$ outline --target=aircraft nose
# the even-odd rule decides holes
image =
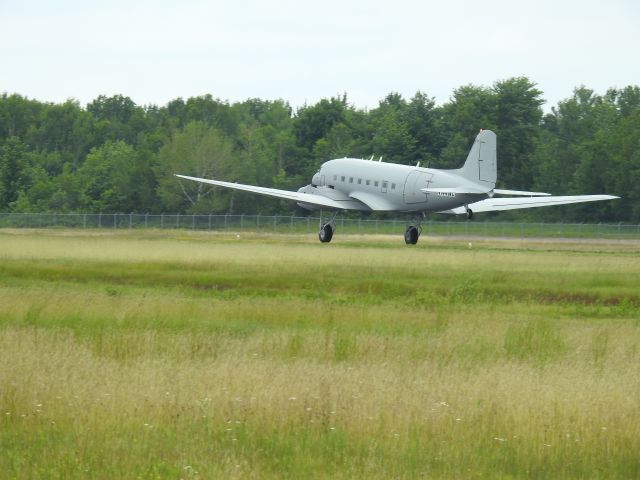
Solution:
[[[312,180],[312,184],[316,186],[320,185],[321,183],[321,176],[320,172],[316,172],[313,177]]]

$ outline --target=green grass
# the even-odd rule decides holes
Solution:
[[[224,234],[176,231],[52,231],[0,230],[0,478],[638,478],[640,469],[640,245],[629,243],[553,243],[518,240],[462,242],[423,238],[416,247],[405,247],[400,236],[337,236],[331,245],[320,245],[314,235]]]

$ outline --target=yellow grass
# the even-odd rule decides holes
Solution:
[[[348,238],[343,244],[317,245],[306,238],[210,236],[157,233],[100,235],[82,232],[31,233],[0,233],[3,266],[0,270],[0,468],[10,478],[60,477],[65,478],[418,478],[634,478],[640,474],[640,337],[636,288],[640,261],[625,248],[548,245],[526,250],[519,244],[493,243],[470,248],[466,244],[426,242],[418,250],[392,244],[399,239]],[[425,285],[408,297],[370,293],[372,288],[388,289],[404,282]],[[227,284],[227,290],[203,289],[209,283],[200,266]],[[45,263],[57,280],[28,275]],[[550,284],[560,300],[534,301]],[[499,297],[506,287],[530,296]],[[250,291],[232,279],[254,278]],[[484,291],[477,283],[501,284],[497,291]],[[195,286],[183,280],[191,276],[204,278]],[[293,276],[308,285],[302,289],[289,278]],[[119,271],[123,282],[110,281]],[[143,280],[131,277],[134,268]]]

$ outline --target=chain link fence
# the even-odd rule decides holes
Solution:
[[[306,217],[277,215],[269,216],[258,214],[254,215],[216,214],[203,215],[193,214],[130,214],[50,213],[0,213],[0,228],[91,228],[136,229],[146,228],[165,229],[190,229],[194,230],[265,231],[285,233],[313,233],[318,231],[319,218],[310,216]],[[640,225],[598,223],[594,224],[549,223],[443,220],[424,220],[422,224],[424,233],[430,235],[457,236],[557,237],[586,237],[622,239],[640,239]],[[342,233],[360,233],[399,234],[403,232],[408,222],[406,218],[390,219],[336,218],[335,223],[337,230]]]

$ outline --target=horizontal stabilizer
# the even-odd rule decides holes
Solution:
[[[423,188],[419,190],[424,193],[447,194],[484,194],[489,192],[490,190],[486,189],[478,188],[470,186],[464,187],[455,187],[433,188]]]
[[[493,193],[502,195],[523,196],[549,196],[552,194],[540,192],[533,192],[513,190],[497,189],[493,188]]]
[[[492,211],[500,211],[539,207],[568,204],[616,199],[621,197],[609,195],[581,195],[579,196],[553,196],[522,198],[491,198],[479,201],[468,205],[469,209],[476,213]],[[439,213],[463,214],[467,213],[466,207],[463,206]]]

